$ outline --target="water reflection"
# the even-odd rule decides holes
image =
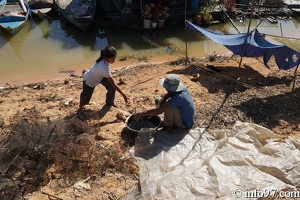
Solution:
[[[103,48],[104,46],[108,45],[108,42],[105,34],[99,31],[99,30],[94,24],[90,27],[89,31],[86,32],[82,31],[78,31],[78,28],[68,22],[63,18],[61,18],[60,21],[60,26],[62,31],[64,31],[64,35],[66,39],[62,40],[62,48],[69,50],[75,48],[81,47],[82,49],[82,55],[86,58],[91,58],[95,56],[95,54],[99,55],[99,50]]]
[[[34,20],[34,22],[37,26],[42,34],[42,37],[46,39],[49,37],[50,26],[52,22],[52,20],[50,20],[47,18],[43,20],[37,17],[35,17]]]
[[[295,26],[296,29],[299,29],[300,21],[300,16],[296,16],[295,18],[294,16],[293,22]]]
[[[13,80],[16,81],[21,81],[29,76],[56,76],[60,69],[68,69],[81,71],[83,67],[88,67],[98,58],[100,50],[108,44],[115,46],[118,51],[118,57],[132,57],[135,55],[150,58],[150,63],[152,58],[174,55],[179,57],[185,57],[186,47],[189,57],[196,57],[207,56],[213,53],[225,54],[229,51],[223,46],[206,39],[198,33],[193,31],[185,31],[184,28],[147,31],[135,29],[122,30],[120,31],[111,29],[94,24],[87,32],[83,32],[76,27],[69,23],[61,16],[54,12],[48,19],[44,20],[37,19],[29,20],[21,31],[17,35],[13,36],[9,35],[4,32],[0,32],[0,84]],[[257,26],[258,30],[262,33],[288,37],[300,37],[299,27],[300,17],[287,21],[281,20],[276,24],[271,24],[264,20],[261,24],[259,20],[253,19],[251,23],[251,30]],[[223,24],[216,24],[209,26],[209,30],[226,33],[237,33],[237,31],[230,22]],[[249,21],[245,20],[244,23],[234,22],[240,32],[247,32]]]
[[[3,46],[7,45],[14,50],[14,54],[18,59],[22,59],[22,49],[24,42],[25,42],[30,30],[32,26],[32,23],[28,22],[30,23],[26,23],[22,29],[20,30],[18,34],[14,35],[12,35],[6,32],[5,31],[1,32],[2,39],[0,43],[0,48],[5,47]],[[3,53],[5,52],[0,52]]]

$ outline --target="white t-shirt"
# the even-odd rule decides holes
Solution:
[[[104,60],[103,60],[98,63],[95,63],[88,71],[84,73],[83,78],[83,79],[88,86],[93,87],[94,87],[100,83],[104,76],[105,77],[111,77],[111,73],[109,69],[110,65]]]

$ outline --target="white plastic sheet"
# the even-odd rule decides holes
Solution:
[[[300,186],[300,154],[299,150],[300,144],[300,140],[291,139],[278,135],[267,129],[255,124],[237,122],[231,130],[219,130],[207,132],[203,129],[199,128],[184,132],[183,130],[168,133],[159,131],[154,134],[154,140],[149,142],[149,137],[145,136],[150,133],[146,131],[137,137],[135,147],[131,149],[137,161],[140,171],[140,181],[141,187],[139,191],[136,187],[128,194],[126,199],[201,199],[246,199],[251,194],[253,198],[263,194],[263,197],[272,197],[273,192],[288,188],[293,189]]]

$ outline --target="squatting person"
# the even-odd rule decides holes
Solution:
[[[191,128],[194,124],[194,120],[195,108],[193,99],[187,88],[181,83],[178,75],[174,74],[168,74],[167,77],[159,80],[159,84],[165,88],[167,92],[161,99],[156,99],[157,108],[149,110],[143,112],[135,113],[133,116],[135,120],[139,120],[142,116],[155,116],[164,113],[164,120],[162,123],[163,128],[167,130],[171,130],[175,128]]]

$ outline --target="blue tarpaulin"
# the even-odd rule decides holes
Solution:
[[[271,57],[274,56],[276,64],[278,65],[279,69],[287,70],[295,67],[300,64],[300,53],[282,44],[274,44],[266,40],[264,34],[259,33],[257,29],[255,29],[248,34],[246,33],[231,34],[217,33],[193,24],[193,23],[187,21],[187,29],[197,31],[202,35],[217,43],[222,44],[236,55],[247,57],[263,57],[264,63],[268,68],[267,64]],[[246,43],[244,42],[246,38]]]

